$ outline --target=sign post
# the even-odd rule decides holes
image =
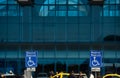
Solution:
[[[89,64],[91,68],[91,71],[95,72],[95,78],[97,78],[97,72],[100,72],[100,67],[102,67],[102,52],[100,51],[91,51],[90,54],[90,64]]]

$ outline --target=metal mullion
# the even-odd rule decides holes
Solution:
[[[56,11],[56,0],[55,1],[55,5],[54,3],[55,9],[55,18],[57,16]],[[56,25],[56,22],[55,23]]]
[[[6,20],[7,24],[7,30],[6,34],[7,38],[7,43],[8,41],[8,9],[9,11],[8,6],[8,0],[6,6],[6,10],[7,22]]]
[[[48,6],[55,6],[53,5],[61,6],[72,5],[70,6],[75,5],[80,5],[78,6],[83,5],[87,5],[85,4],[66,4],[68,3],[64,4],[60,4],[54,3],[56,4],[43,4],[41,5]],[[37,3],[36,5],[38,5]]]
[[[7,0],[6,8],[6,12],[7,16],[6,14],[7,18],[6,23],[7,24],[6,27],[7,25],[6,30],[6,40],[8,43],[8,2]],[[7,62],[7,56],[8,48],[7,50],[8,45],[4,46],[6,47],[5,50],[5,70],[6,72]]]
[[[117,46],[115,46],[115,58],[116,56],[115,61],[115,71],[117,74],[117,66],[116,68],[117,60]],[[115,13],[115,24],[114,33],[117,34],[116,31],[116,25],[117,27],[116,22],[117,24],[116,19],[116,15],[117,7],[116,7],[117,3],[118,2],[115,2],[116,4],[114,7],[115,7],[115,11],[114,9]],[[115,36],[115,44],[117,44],[117,40]]]
[[[66,8],[66,17],[68,17],[68,8],[69,6],[68,2],[70,1],[66,0],[66,6],[65,4]]]
[[[20,73],[21,71],[20,72],[21,64],[21,59],[20,55],[21,53],[21,46],[17,47],[19,48],[18,51],[19,49],[18,54],[18,60],[19,58],[18,63],[18,71],[16,72]],[[19,39],[20,37],[19,42],[21,42],[21,30],[20,17],[20,6],[18,4],[18,10],[19,22]]]
[[[103,21],[104,20],[104,15],[103,14],[104,14],[104,7],[102,8],[102,24],[101,24],[101,31],[102,32],[101,34],[103,38],[103,26],[104,24],[103,24],[104,22]],[[104,41],[102,41],[103,44],[101,50],[102,50],[102,57],[104,53],[103,52],[105,52],[103,51],[104,50]],[[103,73],[102,74],[104,74],[105,69],[102,67],[103,68]],[[104,59],[103,59],[103,63],[104,63]],[[105,58],[103,57],[103,58]]]
[[[110,16],[110,2],[109,0],[108,9],[109,15],[107,16]]]

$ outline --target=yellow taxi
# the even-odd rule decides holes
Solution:
[[[70,75],[69,73],[65,73],[61,72],[55,75],[50,77],[51,78],[63,78]]]
[[[102,77],[104,78],[111,78],[115,77],[116,78],[120,78],[120,75],[118,74],[107,74]]]

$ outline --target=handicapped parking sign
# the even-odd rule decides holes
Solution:
[[[90,67],[101,67],[102,65],[102,52],[100,51],[91,51],[90,54]]]
[[[37,51],[26,51],[26,53],[25,57],[26,55],[25,60],[25,66],[28,68],[37,67]]]

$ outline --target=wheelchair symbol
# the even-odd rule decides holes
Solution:
[[[101,64],[96,60],[96,57],[93,57],[92,64],[93,66],[97,66]]]
[[[27,63],[30,68],[32,66],[35,65],[34,61],[30,59],[32,58],[30,57],[29,56],[28,61]]]

